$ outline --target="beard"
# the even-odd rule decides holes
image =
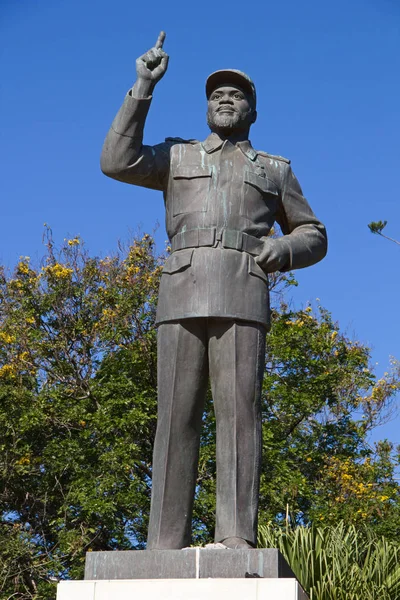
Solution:
[[[225,136],[239,131],[245,131],[249,129],[252,123],[252,115],[253,111],[251,110],[245,113],[239,113],[238,111],[226,112],[212,111],[208,109],[207,116],[207,123],[211,131],[223,133]]]

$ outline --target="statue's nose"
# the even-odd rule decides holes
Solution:
[[[232,99],[228,96],[224,96],[220,99],[219,104],[232,104],[233,106],[233,102]]]

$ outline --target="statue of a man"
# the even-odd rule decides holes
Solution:
[[[162,48],[165,35],[162,31],[155,46],[136,61],[137,81],[127,95],[105,140],[101,160],[102,172],[117,180],[162,191],[165,199],[166,225],[172,252],[165,264],[161,280],[157,314],[158,336],[158,422],[154,449],[151,510],[147,549],[176,549],[190,545],[192,510],[195,491],[202,416],[208,381],[210,377],[216,420],[217,488],[215,540],[230,548],[247,548],[256,546],[261,450],[261,422],[260,399],[265,360],[265,341],[270,319],[268,273],[306,267],[322,259],[328,249],[325,228],[315,216],[305,198],[287,159],[252,149],[248,131],[257,118],[255,85],[245,73],[230,69],[213,72],[206,81],[210,135],[203,141],[169,138],[155,146],[143,145],[143,130],[155,86],[167,71],[168,57]],[[267,237],[276,220],[285,234],[279,238]]]

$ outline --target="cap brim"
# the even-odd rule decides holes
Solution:
[[[208,100],[212,93],[217,87],[226,84],[233,84],[239,87],[255,99],[255,91],[250,81],[245,77],[239,73],[233,70],[221,70],[213,73],[209,76],[206,82],[206,96]]]

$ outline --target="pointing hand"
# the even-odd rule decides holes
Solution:
[[[166,35],[164,31],[161,31],[154,47],[149,50],[136,60],[136,67],[137,75],[139,80],[144,80],[151,83],[154,86],[164,75],[167,69],[169,57],[162,48]]]

